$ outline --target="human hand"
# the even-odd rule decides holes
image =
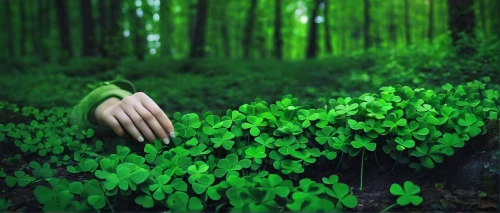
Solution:
[[[173,124],[167,116],[153,100],[143,92],[138,92],[121,100],[114,97],[105,101],[96,108],[95,113],[95,117],[98,123],[101,125],[110,127],[116,134],[123,137],[127,131],[133,138],[140,142],[144,142],[144,138],[151,142],[158,138],[166,144],[169,144],[171,139],[175,138]]]

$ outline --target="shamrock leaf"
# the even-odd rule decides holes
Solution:
[[[420,191],[420,187],[414,184],[410,181],[405,181],[404,184],[404,189],[400,185],[395,183],[391,185],[390,190],[391,194],[398,196],[397,203],[401,206],[405,206],[411,203],[416,206],[421,204],[423,201],[422,197],[421,197],[417,195]]]
[[[298,114],[298,119],[302,121],[303,121],[301,125],[302,125],[302,128],[306,128],[310,126],[311,126],[311,121],[317,120],[319,118],[319,114],[314,112],[314,110],[308,110],[303,109],[299,110],[297,114]]]
[[[174,124],[174,128],[178,134],[176,134],[182,137],[192,137],[196,135],[196,129],[197,129],[201,126],[201,122],[198,115],[194,113],[189,113],[191,114],[186,114],[181,117],[181,121],[177,123]]]
[[[260,133],[260,131],[259,127],[262,127],[267,126],[267,122],[265,122],[263,118],[258,117],[254,116],[248,116],[247,119],[248,122],[245,122],[241,125],[243,129],[250,129],[250,134],[255,137],[259,135]]]
[[[339,115],[345,115],[350,116],[354,115],[359,111],[357,110],[359,105],[356,103],[350,105],[349,104],[343,105],[339,105],[335,107],[335,112]]]
[[[230,132],[226,129],[220,129],[213,135],[216,137],[210,139],[214,143],[214,148],[218,148],[222,145],[226,150],[231,150],[235,142],[232,139],[236,136],[231,132]]]
[[[279,196],[283,198],[287,197],[290,192],[290,189],[282,183],[283,183],[283,179],[278,175],[274,174],[271,174],[267,177],[269,178],[264,178],[260,180],[260,185],[265,189],[271,189],[271,191],[273,191]]]
[[[263,146],[254,147],[250,146],[245,151],[246,157],[252,159],[252,157],[254,161],[259,164],[262,164],[262,159],[266,157],[267,155],[265,151],[265,147]]]
[[[403,138],[397,137],[395,140],[395,141],[398,145],[396,147],[398,151],[402,151],[406,149],[407,148],[413,148],[415,146],[415,142],[412,140],[404,140]]]
[[[317,130],[316,133],[316,138],[315,138],[318,143],[322,145],[326,143],[326,142],[330,143],[333,142],[334,128],[330,126],[326,126],[320,130]]]
[[[438,149],[439,149],[445,154],[449,156],[453,155],[454,153],[454,151],[452,147],[461,148],[464,146],[464,142],[463,140],[459,138],[458,134],[454,133],[453,134],[447,133],[445,133],[442,138],[439,138],[438,141],[440,144],[433,146],[433,148]]]
[[[462,119],[461,117],[458,121],[458,125],[456,126],[455,127],[458,132],[464,132],[469,133],[470,137],[475,137],[481,133],[481,127],[485,126],[484,125],[484,122],[480,119],[478,119],[475,115],[470,113],[466,113]]]
[[[337,202],[336,208],[337,208],[341,209],[344,205],[345,206],[349,208],[355,208],[358,203],[358,201],[356,197],[351,193],[347,184],[337,182],[332,184],[332,190],[328,188],[325,188],[326,195],[327,194],[338,199],[338,204]]]
[[[355,140],[351,142],[351,145],[355,148],[357,149],[365,147],[364,148],[370,151],[374,151],[376,147],[376,144],[371,142],[372,139],[367,137],[361,136],[357,134],[355,136]]]
[[[228,154],[225,159],[221,159],[217,164],[218,168],[214,170],[214,175],[219,178],[224,176],[227,172],[227,177],[228,177],[233,175],[238,176],[238,172],[237,171],[242,169],[243,168],[249,168],[251,164],[251,160],[248,159],[244,159],[240,161],[238,161],[238,156],[235,154]]]
[[[256,142],[268,148],[272,148],[271,149],[275,148],[274,143],[275,139],[274,138],[269,136],[269,134],[265,133],[263,133],[254,139]]]
[[[14,177],[12,176],[7,176],[6,178],[6,182],[8,187],[12,187],[16,185],[16,183],[21,187],[23,187],[36,180],[36,179],[26,174],[22,171],[15,171],[14,173]]]

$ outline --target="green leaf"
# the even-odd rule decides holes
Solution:
[[[135,202],[140,205],[144,208],[152,208],[154,206],[154,202],[151,196],[146,195],[142,195],[135,198]]]
[[[146,170],[142,169],[139,169],[131,173],[129,179],[136,184],[139,184],[145,181],[149,175],[149,174]]]
[[[52,200],[52,198],[54,194],[50,189],[44,186],[37,186],[33,192],[37,199],[40,203],[41,204],[45,204]]]
[[[104,208],[106,205],[106,200],[105,202],[106,197],[103,195],[90,195],[87,199],[88,202],[93,208],[98,210]]]
[[[421,197],[417,195],[420,191],[420,187],[414,184],[410,181],[405,181],[404,186],[404,190],[402,186],[396,183],[391,185],[390,190],[391,194],[398,196],[397,203],[401,206],[405,206],[411,203],[416,206],[421,204],[423,201],[422,197]]]

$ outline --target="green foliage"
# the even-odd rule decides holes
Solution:
[[[47,160],[42,165],[34,161],[29,164],[33,178],[22,171],[0,173],[9,187],[26,186],[36,181],[48,181],[51,185],[41,184],[34,189],[34,194],[44,211],[80,211],[91,210],[112,211],[115,205],[123,199],[132,199],[138,206],[149,209],[164,208],[174,211],[208,211],[226,209],[237,211],[327,211],[355,208],[358,202],[357,198],[346,184],[339,182],[338,176],[322,177],[321,182],[315,182],[305,175],[306,168],[332,162],[342,164],[346,155],[353,158],[369,159],[377,149],[381,149],[397,163],[416,169],[433,168],[473,138],[486,133],[486,122],[498,119],[498,94],[478,81],[456,86],[446,84],[443,90],[437,91],[398,85],[380,88],[379,93],[365,93],[358,97],[348,97],[327,99],[323,98],[309,104],[300,104],[298,99],[288,95],[273,103],[259,99],[219,115],[208,112],[202,115],[176,113],[171,117],[177,136],[173,141],[174,146],[164,146],[159,141],[139,147],[119,145],[120,139],[103,141],[95,138],[93,130],[77,131],[78,127],[65,124],[69,110],[23,110],[26,115],[34,113],[40,119],[18,124],[3,124],[0,128],[6,133],[1,143],[11,143],[25,155]],[[391,186],[391,193],[398,196],[398,205],[419,204],[418,186],[406,182],[403,187],[398,185]],[[66,173],[75,173],[87,178],[73,182],[55,178],[59,167],[66,168]],[[21,156],[10,160],[16,162]],[[113,149],[105,149],[109,145]]]
[[[411,203],[412,204],[416,206],[420,205],[423,201],[423,198],[418,195],[420,191],[420,186],[416,185],[410,181],[406,181],[405,180],[403,188],[400,184],[395,183],[391,185],[390,190],[391,194],[398,196],[397,202],[394,204],[381,211],[382,212],[388,211],[390,209],[397,205],[402,206],[406,206]]]

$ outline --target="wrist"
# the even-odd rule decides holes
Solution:
[[[110,109],[108,108],[117,104],[121,101],[119,98],[115,97],[110,97],[97,106],[94,113],[95,118],[99,125],[103,125],[105,124],[102,120],[104,111],[108,109]]]

